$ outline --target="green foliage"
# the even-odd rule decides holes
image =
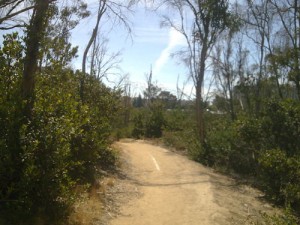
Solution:
[[[21,186],[20,180],[22,175],[20,170],[22,167],[21,154],[21,145],[20,128],[22,121],[22,102],[20,96],[21,92],[19,88],[21,83],[22,75],[23,47],[20,39],[17,33],[15,33],[4,36],[3,46],[0,50],[0,66],[1,70],[0,81],[0,127],[1,125],[0,134],[0,181],[1,185],[0,194],[0,212],[6,205],[14,205],[21,200],[16,199],[15,194]]]
[[[298,225],[300,221],[299,220],[298,218],[294,216],[291,209],[289,208],[288,208],[284,211],[286,212],[282,215],[274,215],[272,216],[265,214],[262,215],[264,220],[264,224],[277,225]],[[257,225],[262,223],[254,223],[257,224]]]
[[[178,131],[164,131],[162,136],[164,144],[166,144],[168,146],[175,148],[177,150],[183,151],[187,150],[187,143],[186,143],[182,134],[184,132]]]
[[[257,158],[259,153],[262,149],[266,143],[264,137],[264,133],[261,128],[261,121],[254,118],[244,118],[235,122],[234,126],[235,134],[237,134],[232,137],[234,138],[232,143],[233,151],[230,157],[231,162],[233,162],[231,166],[236,172],[248,175],[256,175],[257,171]]]
[[[135,139],[139,139],[144,136],[145,132],[143,120],[143,116],[141,112],[138,112],[133,119],[133,125],[134,123],[133,127],[134,125],[132,132],[132,137],[137,138]]]
[[[145,136],[149,138],[158,138],[162,136],[163,127],[165,123],[164,119],[163,110],[163,105],[158,102],[153,102],[150,106],[150,115],[146,121],[145,126]]]
[[[133,99],[133,107],[138,108],[144,107],[143,106],[143,100],[140,94],[139,95],[139,96]]]
[[[299,70],[297,61],[299,56],[299,49],[297,48],[290,48],[286,46],[283,52],[282,49],[275,49],[275,51],[276,53],[268,58],[270,62],[274,65],[285,68],[291,68],[291,70],[289,70],[288,76],[289,80],[295,82],[295,83],[299,82]]]
[[[277,201],[284,202],[285,205],[300,206],[300,163],[299,158],[292,157],[288,157],[286,153],[282,150],[278,149],[272,149],[274,150],[269,150],[262,154],[259,160],[261,168],[261,173],[262,179],[264,186],[267,190],[268,195],[273,199]]]
[[[182,131],[188,127],[190,125],[192,126],[193,123],[190,117],[190,112],[184,109],[176,108],[174,109],[168,110],[165,114],[165,129],[168,131]]]
[[[228,168],[234,164],[229,165],[229,162],[234,163],[234,161],[230,161],[230,157],[234,156],[232,145],[234,140],[233,138],[236,134],[234,129],[230,126],[228,120],[221,115],[216,121],[210,121],[214,124],[210,124],[208,131],[207,136],[206,144],[202,150],[203,154],[201,159],[203,163],[207,165]]]
[[[260,168],[262,173],[261,174],[263,184],[268,191],[269,196],[276,201],[282,202],[287,205],[291,205],[295,208],[300,208],[300,162],[299,158],[300,152],[300,144],[298,140],[300,139],[300,106],[299,102],[288,100],[280,102],[273,102],[268,103],[265,115],[262,120],[262,126],[265,136],[264,150],[259,159]]]
[[[149,106],[149,108],[140,109],[135,115],[133,118],[133,124],[132,137],[136,138],[138,139],[142,137],[153,138],[158,138],[162,136],[163,130],[165,123],[163,108],[162,104],[158,101],[153,101]]]
[[[169,109],[174,109],[176,106],[177,100],[176,96],[172,94],[168,91],[161,91],[157,97],[162,103],[164,107],[164,108]]]
[[[22,42],[16,33],[4,37],[3,46],[0,50],[1,78],[0,87],[0,188],[0,216],[4,224],[34,224],[37,217],[41,218],[49,224],[59,224],[62,219],[66,217],[75,198],[74,187],[78,184],[91,184],[95,179],[98,169],[108,169],[115,165],[116,155],[109,147],[109,138],[111,131],[111,125],[118,110],[119,93],[112,91],[95,78],[89,76],[86,81],[88,88],[85,95],[86,101],[82,102],[79,95],[79,73],[67,68],[67,61],[64,65],[52,59],[50,64],[42,68],[36,76],[35,91],[35,98],[31,120],[24,120],[22,106],[20,85],[22,80],[23,52]]]
[[[198,162],[204,163],[205,165],[205,157],[203,157],[205,154],[205,150],[204,148],[201,144],[197,135],[196,134],[195,130],[189,130],[189,132],[185,132],[185,141],[187,144],[188,154],[190,158]]]
[[[224,167],[228,169],[232,169],[239,174],[250,175],[258,178],[260,183],[263,187],[269,197],[277,202],[287,205],[291,205],[293,209],[299,209],[300,203],[300,162],[299,158],[300,122],[300,103],[292,100],[280,101],[271,101],[264,106],[265,110],[261,117],[255,118],[248,116],[242,116],[232,124],[223,119],[222,120],[215,118],[208,127],[206,146],[198,151],[202,153],[200,161],[212,165],[219,167]]]
[[[193,117],[190,110],[186,108],[186,109],[178,107],[174,109],[168,110],[165,114],[165,128],[163,134],[162,139],[166,145],[170,146],[178,150],[186,152],[191,158],[197,161],[201,161],[203,153],[201,150],[203,150],[197,138],[195,130]]]
[[[286,152],[289,156],[300,155],[300,141],[299,143],[300,135],[300,104],[296,101],[289,100],[281,102],[277,102],[271,101],[273,102],[268,103],[265,117],[263,123],[264,123],[263,127],[264,131],[269,138],[270,145],[274,148],[278,147]]]

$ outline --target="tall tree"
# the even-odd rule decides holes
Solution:
[[[169,16],[164,16],[163,24],[171,27],[182,34],[185,38],[188,46],[186,53],[185,61],[187,64],[190,72],[190,76],[192,77],[196,91],[196,115],[198,134],[201,143],[204,143],[205,139],[202,102],[202,98],[205,73],[206,73],[207,60],[214,45],[220,34],[234,21],[229,12],[229,4],[227,0],[206,0],[202,1],[182,0],[169,0],[164,2],[174,10],[178,14],[180,23],[178,19],[174,20]],[[192,21],[191,24],[187,22]],[[190,24],[187,27],[186,24]]]
[[[234,83],[237,76],[236,69],[235,71],[233,60],[233,42],[234,30],[230,29],[224,36],[224,40],[216,45],[215,52],[215,56],[213,56],[214,75],[216,79],[217,84],[221,87],[223,94],[225,98],[229,103],[229,110],[232,120],[235,120],[235,113],[234,106],[233,91]]]
[[[86,68],[87,56],[90,49],[92,45],[96,39],[98,32],[100,21],[104,14],[107,8],[106,7],[107,0],[99,0],[98,10],[97,15],[96,23],[91,36],[87,45],[84,51],[82,62],[82,71],[84,75],[86,72]]]
[[[153,80],[152,66],[151,65],[149,74],[146,74],[145,76],[147,84],[147,86],[144,92],[143,91],[144,98],[146,101],[146,106],[149,107],[151,102],[152,102],[156,99],[158,95],[161,90]]]
[[[106,80],[110,82],[112,78],[110,77],[115,76],[119,76],[123,73],[119,65],[121,61],[121,51],[115,52],[110,52],[108,45],[109,45],[109,41],[107,38],[101,37],[98,34],[98,38],[94,41],[93,46],[92,53],[90,57],[91,58],[90,67],[90,75],[94,75],[97,79],[101,80],[105,78],[106,78]]]
[[[261,94],[262,88],[261,81],[265,78],[267,73],[266,68],[266,64],[265,59],[268,52],[267,51],[268,49],[272,49],[270,45],[271,45],[270,41],[271,41],[270,37],[272,30],[271,31],[272,25],[272,16],[270,12],[270,0],[257,1],[253,1],[247,0],[247,11],[246,15],[247,17],[246,22],[247,26],[246,33],[248,37],[257,47],[258,51],[255,55],[254,58],[257,58],[257,63],[258,71],[256,76],[255,97],[255,112],[257,116],[260,112],[261,104]]]
[[[121,1],[113,0],[98,0],[98,8],[96,22],[95,26],[92,32],[91,36],[85,49],[83,54],[82,65],[82,77],[80,83],[80,94],[83,101],[84,99],[84,84],[86,73],[86,67],[88,55],[92,47],[93,47],[91,62],[91,66],[94,66],[95,58],[98,55],[94,53],[97,46],[96,41],[99,34],[99,28],[101,21],[105,16],[112,21],[113,27],[118,23],[122,24],[127,30],[130,34],[131,28],[129,24],[127,16],[125,11],[130,11],[130,7],[136,2],[132,0],[129,0],[127,4]],[[93,68],[90,68],[90,71],[93,71]]]
[[[26,50],[26,55],[24,63],[23,77],[22,88],[23,94],[23,98],[25,102],[24,114],[27,119],[31,119],[34,102],[35,75],[37,68],[37,64],[40,46],[40,44],[45,34],[45,30],[48,19],[48,11],[50,4],[54,0],[36,0],[34,10],[31,19],[30,24],[27,29]]]
[[[64,67],[68,66],[68,65],[75,55],[76,55],[78,47],[72,47],[70,40],[71,32],[79,23],[83,19],[90,15],[87,9],[87,4],[80,0],[72,0],[74,1],[67,0],[58,5],[51,7],[51,19],[46,29],[46,33],[45,37],[42,42],[41,47],[41,55],[39,59],[39,68],[53,66],[54,64],[58,65],[58,64]]]
[[[299,36],[300,30],[300,4],[298,0],[270,0],[270,2],[274,7],[281,23],[286,37],[286,44],[282,50],[281,57],[279,57],[285,60],[280,61],[280,65],[281,64],[289,69],[289,80],[293,82],[296,88],[297,93],[297,97],[300,101],[300,62],[299,64],[300,56],[300,34]]]

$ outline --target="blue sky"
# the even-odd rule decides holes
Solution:
[[[133,95],[137,95],[142,92],[146,85],[145,73],[149,73],[151,65],[153,72],[153,81],[164,90],[170,91],[176,95],[176,86],[178,75],[180,78],[179,85],[182,86],[182,84],[187,78],[187,69],[184,65],[180,64],[178,59],[171,58],[170,54],[185,46],[185,40],[181,34],[170,28],[160,28],[161,17],[156,13],[145,9],[144,4],[138,4],[132,8],[132,13],[127,13],[132,32],[130,37],[127,32],[121,25],[112,27],[108,20],[101,24],[101,30],[109,40],[109,53],[121,51],[121,56],[122,60],[120,66],[124,74],[129,74],[129,79],[132,84],[132,89]],[[81,69],[81,64],[83,52],[87,44],[95,24],[97,5],[98,0],[86,0],[88,6],[92,13],[91,16],[81,21],[77,27],[72,31],[71,42],[74,46],[79,46],[78,57],[73,63],[73,67],[77,69]],[[192,86],[191,82],[186,88],[186,92],[190,93]],[[118,80],[120,77],[110,77],[111,80]],[[2,41],[2,34],[6,33],[1,31],[0,41]],[[163,13],[167,13],[166,9]]]
[[[124,73],[128,73],[129,74],[133,89],[135,89],[134,94],[138,94],[145,87],[146,83],[145,74],[149,73],[151,65],[153,70],[153,79],[162,89],[172,91],[175,95],[177,78],[179,75],[182,82],[187,79],[186,73],[187,69],[178,60],[171,57],[170,54],[181,48],[185,45],[185,41],[182,35],[176,31],[170,28],[161,28],[160,25],[161,18],[155,13],[145,9],[142,5],[134,6],[134,13],[130,14],[129,17],[132,29],[132,38],[128,36],[128,34],[126,30],[120,26],[115,26],[113,30],[105,35],[109,38],[109,48],[112,53],[121,50],[122,54],[122,61],[120,65]],[[93,16],[81,22],[79,26],[74,31],[71,39],[73,44],[79,46],[79,57],[74,63],[75,68],[80,68],[82,52],[87,43],[95,22],[95,15],[91,15]],[[109,23],[106,23],[102,30],[108,30],[110,26]],[[92,3],[91,8],[96,8]],[[117,77],[113,79],[118,79]]]

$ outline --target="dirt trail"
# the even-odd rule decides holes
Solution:
[[[273,211],[271,206],[258,200],[261,193],[244,185],[237,185],[229,178],[215,173],[211,170],[182,156],[160,147],[151,145],[140,141],[132,141],[130,142],[119,142],[118,144],[122,150],[122,156],[125,161],[121,179],[117,180],[111,195],[119,195],[114,200],[119,207],[118,212],[113,214],[109,224],[114,225],[194,225],[200,224],[202,225],[223,224],[246,224],[251,220],[259,219],[259,211]]]

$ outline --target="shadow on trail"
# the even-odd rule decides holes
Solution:
[[[173,182],[159,183],[143,181],[136,179],[129,175],[124,173],[121,171],[119,171],[117,175],[118,175],[119,178],[123,180],[127,180],[134,184],[138,186],[145,187],[162,187],[179,186],[190,185],[194,185],[198,184],[211,182],[210,179],[206,179],[191,181],[183,181]],[[193,176],[197,176],[198,178],[201,176],[205,176],[208,174],[193,174]],[[169,178],[174,178],[174,176],[172,177],[170,176]],[[176,180],[176,175],[175,178]]]

